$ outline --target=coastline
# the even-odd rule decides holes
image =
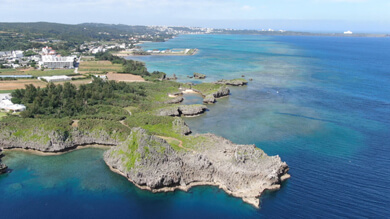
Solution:
[[[33,149],[16,148],[2,149],[4,152],[13,151],[23,152],[36,155],[43,156],[56,156],[61,155],[72,152],[77,150],[89,148],[108,149],[114,146],[109,145],[95,144],[94,144],[89,144],[85,145],[79,145],[68,149],[63,151],[53,152],[45,152]]]
[[[275,185],[268,187],[263,188],[263,190],[258,194],[252,197],[243,196],[237,193],[235,193],[227,189],[227,187],[220,183],[216,182],[192,182],[187,185],[183,186],[179,185],[181,186],[166,187],[158,189],[153,189],[147,186],[142,186],[137,184],[132,180],[125,174],[119,170],[111,166],[105,161],[106,165],[110,168],[111,171],[116,173],[124,177],[130,182],[140,189],[149,191],[154,193],[169,192],[173,192],[177,190],[181,190],[187,192],[192,188],[198,186],[213,186],[217,187],[225,192],[229,195],[237,198],[241,198],[243,202],[244,202],[253,206],[256,208],[260,208],[260,202],[259,197],[266,191],[275,191],[280,189],[280,184]],[[281,183],[282,182],[292,177],[287,173],[283,174],[285,175],[280,176]]]
[[[168,53],[161,54],[163,53],[157,53],[159,54],[152,53],[148,55],[139,55],[131,53],[132,52],[126,53],[113,53],[113,55],[121,57],[139,57],[156,56],[192,56],[197,54],[199,50],[200,49],[195,49],[195,51],[191,54],[176,54]]]
[[[177,190],[187,191],[193,187],[198,186],[215,186],[221,189],[229,195],[240,198],[245,202],[257,208],[260,206],[260,200],[257,198],[262,195],[265,190],[276,190],[280,188],[280,182],[289,178],[288,171],[288,167],[286,163],[281,161],[278,156],[278,161],[272,168],[260,162],[247,164],[252,167],[258,165],[260,172],[256,174],[245,169],[235,169],[240,171],[239,173],[248,177],[236,182],[239,187],[231,187],[231,181],[225,179],[237,179],[237,175],[232,176],[230,169],[226,169],[226,166],[213,166],[213,171],[217,171],[222,170],[222,174],[226,174],[226,178],[218,178],[218,174],[210,178],[193,178],[189,177],[185,183],[180,185],[175,183],[166,184],[162,186],[154,187],[153,184],[146,184],[150,186],[142,186],[145,184],[136,180],[138,179],[130,175],[126,175],[125,171],[114,168],[115,165],[111,166],[104,158],[106,165],[110,167],[110,170],[121,175],[126,177],[131,182],[139,188],[144,190],[148,190],[154,193],[161,192],[171,192]],[[212,141],[211,148],[209,156],[213,157],[214,160],[209,161],[206,154],[197,153],[192,157],[186,157],[194,160],[196,165],[203,165],[198,161],[205,162],[206,168],[214,163],[225,162],[226,156],[232,156],[233,160],[236,162],[228,167],[234,169],[237,165],[241,163],[244,165],[246,159],[245,155],[240,154],[237,159],[237,144],[235,155],[230,152],[231,148],[230,148],[224,152],[218,147],[220,143],[226,144],[233,143],[228,140],[218,136],[214,136],[221,139]],[[111,148],[106,145],[98,144],[90,144],[78,145],[73,143],[64,149],[53,148],[49,149],[45,148],[39,149],[31,149],[26,145],[22,145],[21,148],[15,148],[9,147],[6,151],[20,151],[42,156],[53,156],[60,155],[84,148]],[[221,85],[218,90],[204,91],[207,94],[203,94],[201,90],[182,88],[178,89],[183,93],[195,93],[205,97],[211,95],[216,98],[221,98],[229,95],[230,91],[225,85]],[[139,153],[137,150],[139,146],[138,145],[136,150],[131,149],[129,154],[120,161],[124,162],[128,159],[132,159],[133,155]],[[203,168],[191,169],[189,171],[202,174]],[[118,147],[110,147],[114,150],[120,146],[125,144],[118,144],[117,142],[112,144],[108,143],[108,145]],[[271,178],[267,179],[263,178],[259,178],[259,176],[270,176]],[[158,175],[155,173],[153,174],[149,175],[158,179]],[[173,163],[170,163],[171,167],[166,169],[169,171],[172,169],[172,164],[177,161],[173,161]],[[258,158],[261,157],[263,152],[259,152],[260,154],[256,153]],[[244,148],[242,153],[246,153],[246,149]],[[45,150],[52,150],[56,152],[50,152]],[[85,139],[85,134],[80,137]],[[127,139],[130,139],[131,132]],[[160,163],[158,160],[154,164]],[[272,170],[276,165],[276,169]],[[194,116],[186,116],[189,117],[196,117]],[[211,175],[218,173],[214,172]],[[256,160],[252,162],[259,161],[260,160]],[[166,141],[165,144],[169,144]],[[96,142],[95,140],[91,142]],[[181,171],[179,167],[179,172]]]

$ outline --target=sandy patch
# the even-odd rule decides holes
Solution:
[[[3,81],[0,81],[0,90],[9,90],[20,89],[24,89],[25,87],[25,85],[32,84],[36,87],[46,87],[47,82],[46,84],[45,82],[34,79],[26,79],[24,80]]]
[[[127,82],[142,82],[146,81],[140,76],[131,74],[120,74],[111,72],[107,74],[107,78],[110,80],[120,81]]]

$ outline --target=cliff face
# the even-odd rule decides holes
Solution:
[[[5,173],[6,172],[8,167],[4,164],[2,162],[1,164],[1,159],[3,156],[1,148],[0,151],[0,174]]]
[[[80,145],[92,144],[111,145],[115,145],[119,143],[120,139],[116,138],[115,135],[110,134],[102,130],[98,131],[82,131],[74,128],[71,132],[49,131],[43,130],[45,129],[35,128],[32,132],[26,133],[22,133],[24,134],[23,138],[18,135],[16,129],[15,131],[4,129],[0,131],[0,147],[7,149],[15,148],[30,149],[36,150],[44,152],[56,152],[65,151],[73,148]]]
[[[259,197],[264,190],[271,189],[278,189],[282,180],[287,178],[288,165],[277,156],[268,156],[264,152],[253,145],[237,145],[226,139],[210,134],[193,136],[192,141],[191,148],[186,148],[182,145],[175,149],[164,140],[156,136],[147,135],[143,129],[135,128],[126,141],[111,149],[105,152],[104,157],[105,162],[114,170],[125,176],[131,181],[141,188],[150,190],[154,192],[172,191],[176,189],[187,190],[193,186],[198,185],[213,185],[218,186],[231,195],[242,198],[246,202],[258,207],[259,205]]]
[[[194,116],[199,115],[203,113],[207,110],[207,107],[203,105],[197,104],[193,104],[195,105],[179,105],[167,107],[157,110],[156,115],[161,116],[182,116],[180,115],[187,116]]]

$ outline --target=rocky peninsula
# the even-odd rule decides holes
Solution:
[[[181,150],[176,150],[162,138],[152,135],[148,135],[145,130],[138,128],[134,128],[126,141],[111,149],[105,152],[104,159],[108,166],[113,170],[124,176],[140,188],[149,190],[153,192],[162,192],[173,191],[177,189],[186,191],[194,186],[205,185],[217,186],[229,194],[240,198],[244,201],[256,207],[259,207],[259,201],[258,197],[266,190],[272,190],[279,189],[281,182],[289,177],[287,164],[281,160],[278,156],[268,156],[260,149],[253,145],[237,145],[226,139],[211,134],[197,135],[192,138],[193,143],[189,149],[182,146]]]
[[[207,111],[206,105],[178,105],[183,99],[182,94],[188,92],[196,92],[202,95],[205,103],[214,103],[215,99],[230,95],[229,83],[205,83],[194,85],[188,85],[170,81],[159,81],[148,83],[129,83],[105,82],[98,79],[79,89],[68,84],[62,85],[51,84],[34,94],[36,90],[33,85],[15,93],[16,99],[27,105],[27,110],[19,116],[10,115],[0,120],[0,148],[32,150],[47,153],[67,152],[80,146],[93,145],[101,145],[111,148],[104,153],[104,160],[112,170],[124,176],[140,188],[156,192],[166,192],[178,189],[186,191],[194,186],[203,185],[217,186],[227,193],[259,208],[259,196],[266,190],[278,189],[282,181],[288,178],[288,165],[277,156],[269,156],[254,145],[237,145],[226,139],[211,134],[189,135],[191,130],[180,116],[197,116]],[[52,100],[58,100],[56,109],[51,106],[44,108]],[[0,172],[5,172],[7,168],[0,159]],[[89,91],[102,91],[88,96]],[[52,114],[47,114],[47,110],[52,110]],[[69,103],[76,104],[71,107]],[[41,105],[38,101],[43,101]]]

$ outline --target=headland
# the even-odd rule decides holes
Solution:
[[[230,92],[229,86],[243,86],[248,83],[243,79],[218,81],[214,83],[188,84],[149,78],[149,83],[134,82],[130,83],[106,81],[96,77],[91,84],[82,85],[77,88],[68,82],[63,85],[48,84],[46,88],[42,88],[42,93],[34,93],[38,89],[33,86],[13,93],[13,101],[27,105],[27,110],[18,115],[8,115],[0,120],[0,147],[6,150],[19,149],[57,155],[85,146],[105,146],[110,148],[104,155],[105,162],[114,171],[124,176],[140,188],[156,192],[168,192],[178,189],[186,191],[194,186],[206,185],[217,186],[232,196],[238,197],[255,207],[259,207],[259,196],[266,190],[279,189],[281,182],[289,177],[287,164],[277,156],[269,156],[254,145],[237,145],[226,139],[210,134],[190,135],[191,131],[181,117],[186,116],[198,116],[207,111],[206,105],[179,105],[185,92],[195,92],[201,94],[207,104],[215,103],[217,98],[229,96]],[[59,101],[45,104],[45,98]],[[95,91],[94,95],[90,96],[89,91]]]

